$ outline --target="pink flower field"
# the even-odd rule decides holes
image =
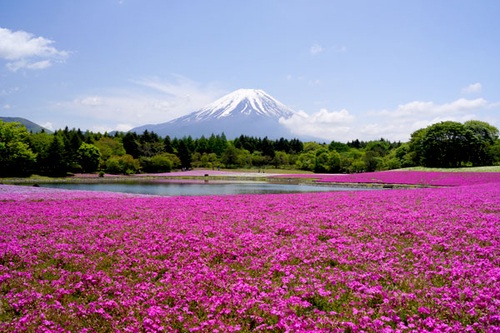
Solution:
[[[384,171],[377,172],[343,175],[345,174],[335,175],[308,174],[302,175],[282,175],[273,177],[313,178],[320,182],[347,183],[373,183],[396,184],[421,185],[444,186],[458,186],[479,184],[496,182],[500,182],[500,173],[455,172],[435,172],[413,171]]]
[[[468,176],[463,174],[463,186],[407,190],[302,194],[193,197],[133,197],[116,193],[74,192],[0,185],[0,331],[23,332],[311,332],[500,332],[500,181],[468,185]],[[421,177],[409,174],[410,179]]]

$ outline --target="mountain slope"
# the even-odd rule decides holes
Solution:
[[[25,126],[29,132],[37,133],[42,131],[43,130],[47,133],[51,133],[53,132],[49,130],[27,119],[19,117],[1,117],[0,115],[0,120],[1,120],[6,123],[11,122],[15,122]]]
[[[240,89],[209,104],[198,111],[162,124],[141,126],[130,130],[141,134],[144,130],[153,131],[161,136],[181,137],[190,135],[194,137],[207,136],[224,132],[230,140],[242,134],[252,136],[275,138],[285,137],[290,138],[294,137],[288,129],[279,123],[279,119],[291,117],[295,112],[260,89]]]

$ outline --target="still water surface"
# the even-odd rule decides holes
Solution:
[[[346,188],[306,185],[278,184],[252,182],[193,182],[181,183],[177,182],[173,183],[163,182],[137,182],[131,183],[58,183],[40,184],[41,187],[91,191],[105,191],[168,196],[192,196],[215,195],[257,194],[269,194],[292,193],[341,191],[375,190],[374,189]]]

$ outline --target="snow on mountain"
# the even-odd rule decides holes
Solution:
[[[242,134],[252,136],[275,138],[285,137],[289,138],[296,137],[285,127],[279,123],[279,118],[290,118],[295,112],[262,90],[254,89],[239,89],[211,103],[199,110],[162,124],[141,126],[130,130],[141,134],[144,130],[153,131],[161,136],[180,137],[190,135],[194,137],[207,136],[224,132],[229,139],[234,138]]]
[[[282,117],[287,118],[291,116],[294,112],[283,104],[272,97],[262,90],[250,89],[240,89],[225,96],[206,106],[199,111],[192,113],[184,118],[200,121],[212,118],[219,119],[225,117],[234,116],[239,114],[246,115],[257,115],[265,117],[269,117],[278,118]]]

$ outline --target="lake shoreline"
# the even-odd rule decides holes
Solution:
[[[95,177],[68,177],[46,178],[31,178],[1,179],[0,184],[18,185],[31,186],[39,184],[61,183],[76,184],[82,183],[91,184],[98,183],[102,184],[123,183],[153,183],[168,180],[184,181],[215,182],[221,181],[226,182],[247,182],[294,185],[307,185],[323,187],[349,188],[398,189],[410,189],[436,187],[431,185],[415,184],[372,183],[344,182],[319,182],[314,181],[325,176],[319,174],[318,177],[302,178],[290,175],[277,177],[275,174],[254,174],[242,175],[242,172],[234,175],[227,174],[223,175],[195,176],[186,175],[156,176],[117,176]]]

